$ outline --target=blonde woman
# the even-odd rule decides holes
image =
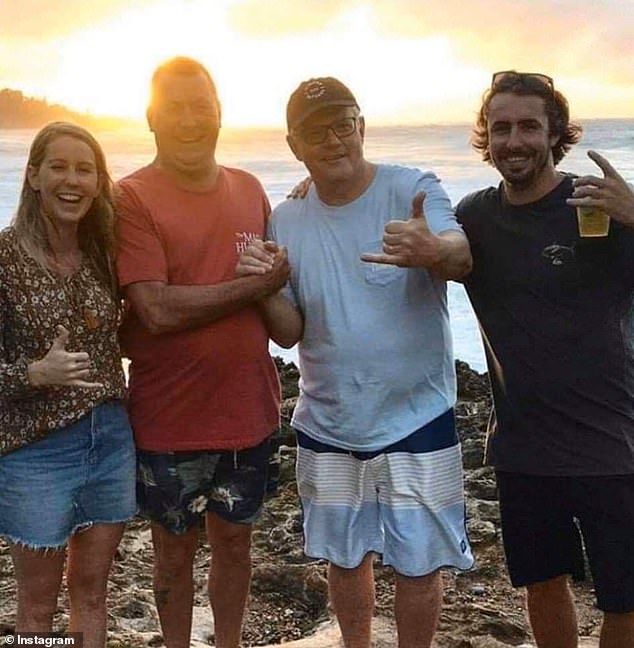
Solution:
[[[113,216],[110,181],[101,147],[86,130],[71,124],[59,122],[46,125],[36,136],[31,147],[17,213],[11,226],[0,232],[0,533],[10,544],[18,591],[16,632],[50,632],[66,560],[66,575],[70,601],[70,632],[83,632],[85,648],[102,647],[106,639],[106,579],[126,521],[135,513],[135,459],[132,435],[123,403],[124,383],[117,337],[121,309],[113,272]]]

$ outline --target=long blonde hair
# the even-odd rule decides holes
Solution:
[[[115,246],[113,196],[112,181],[108,173],[104,154],[98,142],[88,131],[77,125],[66,122],[52,122],[43,127],[36,135],[31,145],[17,211],[12,223],[19,245],[44,268],[47,269],[46,257],[51,251],[46,225],[41,211],[40,194],[31,186],[27,176],[29,166],[38,170],[46,155],[48,146],[59,136],[70,136],[87,144],[94,153],[97,168],[99,192],[93,201],[87,213],[80,222],[78,228],[78,243],[83,254],[93,268],[99,279],[117,300],[118,290],[114,266]]]

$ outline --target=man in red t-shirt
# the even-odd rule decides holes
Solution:
[[[252,523],[257,519],[264,497],[272,433],[279,421],[279,381],[268,348],[268,334],[257,303],[283,286],[289,273],[285,250],[276,255],[272,273],[235,279],[234,270],[240,253],[252,239],[263,237],[270,208],[260,183],[248,173],[216,164],[215,151],[220,125],[220,107],[212,77],[200,63],[180,56],[159,66],[153,75],[147,119],[158,149],[154,161],[118,182],[117,190],[119,279],[129,308],[122,332],[122,344],[130,360],[130,414],[139,454],[139,504],[142,515],[150,519],[155,552],[154,593],[167,648],[189,647],[193,598],[192,566],[198,539],[198,521],[204,516],[212,554],[208,593],[214,613],[216,647],[238,648],[250,576],[250,543]]]

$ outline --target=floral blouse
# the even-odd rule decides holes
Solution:
[[[0,456],[39,439],[51,431],[72,424],[100,403],[110,399],[122,399],[126,393],[117,334],[119,311],[109,292],[98,280],[89,265],[85,263],[71,276],[64,278],[48,273],[19,246],[13,229],[9,227],[0,232]],[[69,386],[54,386],[34,387],[28,381],[27,364],[44,357],[57,334],[57,325],[63,325],[71,333],[66,349],[71,352],[84,351],[90,355],[92,371],[88,381],[103,383],[100,388],[84,388]]]

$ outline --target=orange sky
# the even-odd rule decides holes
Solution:
[[[632,0],[483,0],[373,0],[64,0],[0,0],[0,87],[9,87],[81,110],[142,118],[149,78],[157,63],[176,54],[190,55],[205,62],[216,79],[222,100],[224,125],[283,125],[285,100],[300,80],[317,75],[336,75],[352,87],[368,120],[378,124],[471,121],[492,71],[511,68],[548,73],[569,99],[573,117],[634,117],[634,14]]]

